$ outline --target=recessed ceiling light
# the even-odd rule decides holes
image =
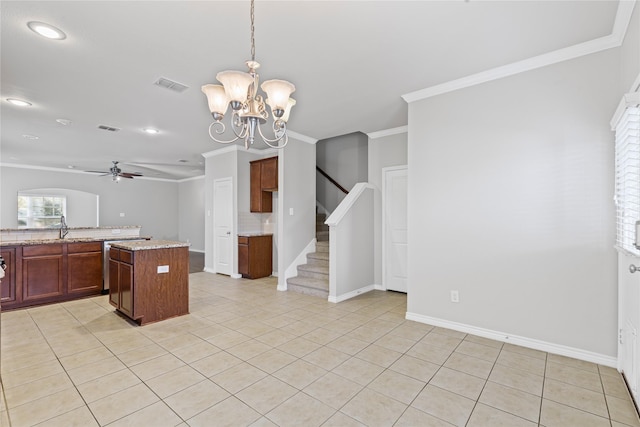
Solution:
[[[68,165],[67,167],[70,169],[75,169],[75,166],[73,165]]]
[[[32,21],[27,23],[28,27],[33,31],[40,35],[49,39],[58,40],[62,40],[66,38],[66,34],[59,29],[49,24],[44,23],[42,22]]]
[[[159,132],[159,130],[152,128],[144,128],[143,131],[150,134],[158,134]]]
[[[71,120],[65,119],[56,119],[56,122],[64,126],[71,124]]]
[[[17,106],[24,107],[30,106],[32,105],[30,102],[14,98],[7,98],[7,101],[12,104]]]
[[[39,137],[34,135],[26,134],[22,134],[23,138],[31,140],[35,140],[39,139]]]

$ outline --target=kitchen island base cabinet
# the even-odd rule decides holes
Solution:
[[[142,325],[189,313],[188,279],[189,269],[188,246],[179,247],[130,250],[112,246],[110,251],[109,270],[109,301],[121,313]]]

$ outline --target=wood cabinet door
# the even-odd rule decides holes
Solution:
[[[102,252],[90,252],[88,253],[76,253],[68,255],[67,274],[67,291],[69,294],[80,293],[94,293],[99,292],[102,288]]]
[[[260,177],[261,166],[259,162],[250,162],[250,212],[261,212],[262,206],[262,195]]]
[[[119,309],[120,300],[119,291],[119,281],[120,283],[119,274],[119,262],[113,259],[109,259],[109,300],[110,304]]]
[[[49,298],[58,297],[64,295],[63,268],[63,255],[51,255],[46,256],[23,258],[22,265],[23,287],[23,301],[41,299],[45,300]]]
[[[249,248],[248,244],[238,244],[238,273],[242,275],[249,275]]]
[[[271,157],[273,158],[268,158],[261,161],[261,191],[278,191],[278,157]]]
[[[5,277],[0,280],[1,284],[0,293],[0,302],[5,303],[16,301],[15,259],[15,248],[8,248],[0,250],[0,254],[5,261],[6,264]]]
[[[119,310],[131,318],[134,318],[134,294],[133,279],[134,269],[133,265],[120,262],[119,265]]]

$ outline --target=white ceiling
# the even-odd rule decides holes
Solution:
[[[0,159],[1,163],[81,170],[107,170],[113,160],[121,161],[124,172],[141,172],[147,177],[181,179],[204,174],[202,153],[225,147],[208,139],[208,128],[211,118],[200,86],[215,82],[216,72],[227,69],[245,70],[244,61],[250,58],[249,1],[1,1],[1,122]],[[324,139],[358,131],[368,133],[407,125],[407,105],[401,95],[612,34],[618,1],[452,1],[257,1],[255,8],[256,59],[261,63],[261,80],[280,78],[293,82],[297,88],[293,96],[297,101],[289,122],[290,130],[314,139]],[[30,21],[43,21],[64,30],[68,38],[54,42],[36,35],[25,25]],[[179,94],[153,85],[162,76],[190,87]],[[23,109],[5,102],[10,97],[28,100],[34,105]],[[114,134],[97,129],[98,124],[122,129]],[[159,136],[142,133],[144,126],[161,129]],[[69,126],[57,124],[56,119],[72,120]],[[23,135],[39,136],[37,140],[25,139]],[[254,148],[267,148],[259,141]]]

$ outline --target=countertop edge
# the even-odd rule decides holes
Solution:
[[[139,236],[119,237],[115,240],[113,236],[101,238],[94,237],[84,238],[47,239],[34,239],[23,241],[4,241],[0,242],[0,247],[25,246],[71,243],[83,243],[98,242],[134,240],[151,240],[151,236]]]

